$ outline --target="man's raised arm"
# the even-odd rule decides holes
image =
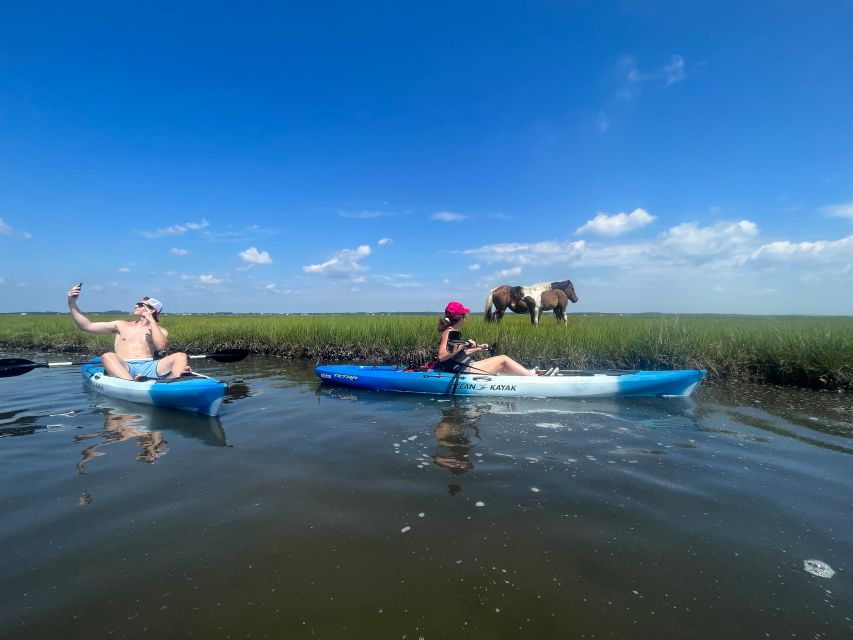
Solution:
[[[82,283],[72,286],[68,293],[68,305],[73,319],[75,323],[82,331],[95,334],[105,334],[114,333],[116,330],[114,322],[92,322],[80,311],[77,305],[77,299],[81,292]]]

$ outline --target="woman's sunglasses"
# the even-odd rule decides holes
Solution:
[[[134,306],[138,308],[143,307],[147,307],[151,312],[155,311],[154,307],[146,303],[142,302],[137,302]]]

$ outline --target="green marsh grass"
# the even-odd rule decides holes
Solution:
[[[571,315],[567,326],[558,326],[548,314],[537,329],[531,326],[526,316],[506,316],[501,324],[487,324],[477,315],[465,320],[464,336],[497,345],[500,352],[511,356],[528,366],[558,366],[565,369],[648,369],[705,368],[714,376],[820,388],[849,388],[853,377],[853,318],[798,316]],[[431,360],[436,349],[438,316],[393,314],[381,315],[325,314],[317,315],[206,315],[164,316],[162,325],[170,331],[170,350],[204,353],[224,348],[246,348],[256,353],[328,362],[400,363],[415,364]],[[96,336],[78,331],[68,315],[8,315],[0,315],[0,347],[9,352],[17,350],[61,351],[94,354],[112,349],[112,336]],[[128,316],[89,315],[92,320],[127,319]]]

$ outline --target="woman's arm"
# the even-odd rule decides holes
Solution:
[[[438,361],[444,361],[451,358],[464,348],[465,355],[473,355],[482,351],[488,348],[488,346],[477,346],[475,341],[468,341],[468,343],[476,346],[468,347],[457,344],[448,346],[449,335],[453,328],[449,328],[442,333],[438,353]]]
[[[448,359],[452,356],[455,351],[457,347],[455,345],[453,351],[449,351],[447,343],[449,338],[450,328],[449,328],[442,333],[438,350],[438,361],[444,361]]]

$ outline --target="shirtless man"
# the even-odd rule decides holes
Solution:
[[[145,297],[135,304],[132,313],[137,318],[135,322],[123,321],[92,322],[78,309],[77,300],[81,292],[81,283],[72,287],[68,292],[68,303],[73,320],[82,331],[95,334],[105,334],[116,333],[114,352],[109,352],[102,355],[102,364],[107,375],[128,380],[143,378],[179,377],[183,373],[191,372],[186,354],[181,352],[168,355],[158,360],[153,359],[157,352],[165,348],[168,341],[168,332],[159,326],[159,315],[162,309],[162,303],[153,298]]]

